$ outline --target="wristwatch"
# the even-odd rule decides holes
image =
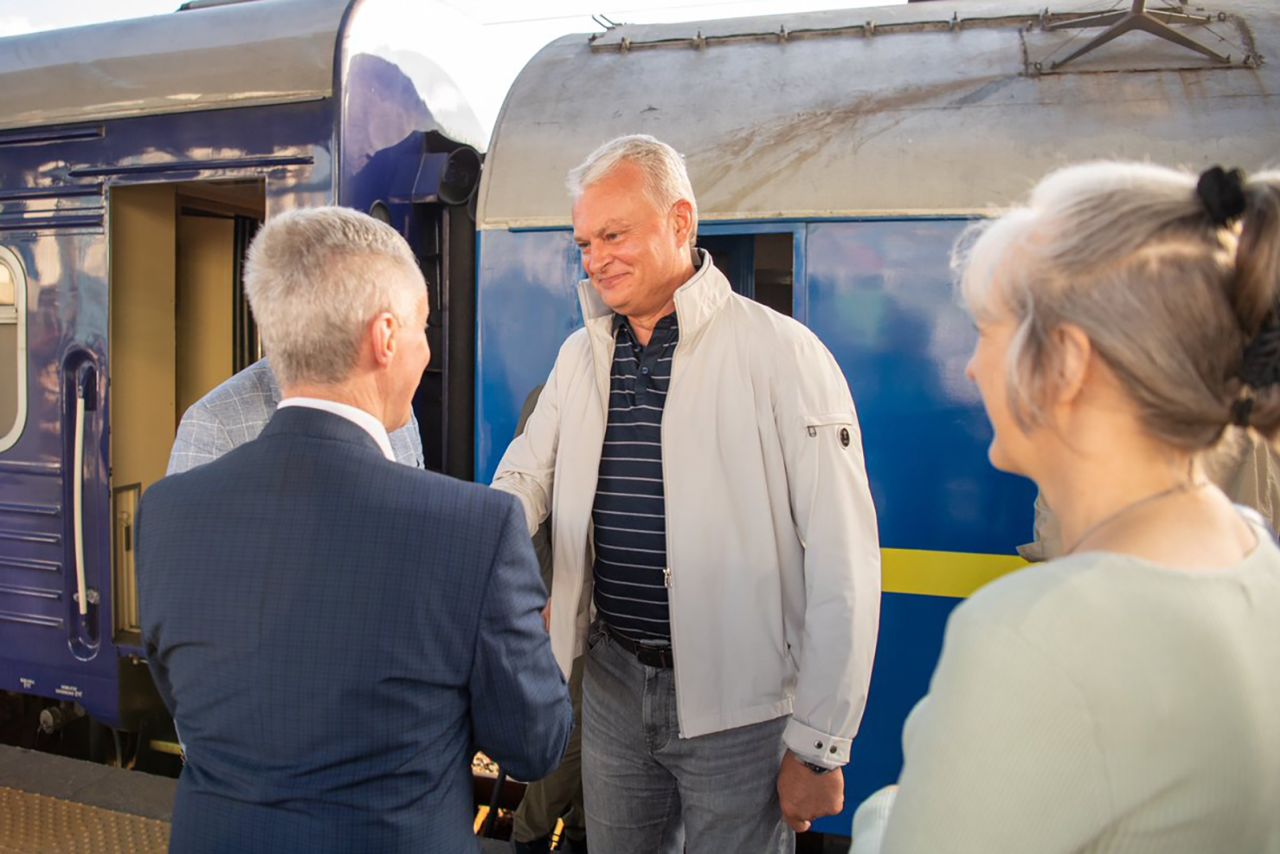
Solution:
[[[819,765],[807,761],[798,757],[796,757],[800,764],[816,775],[824,775],[836,769]]]

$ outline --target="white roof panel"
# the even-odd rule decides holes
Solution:
[[[260,0],[0,39],[0,130],[162,113],[318,99],[329,96],[333,89],[336,40],[349,0]]]
[[[529,63],[510,91],[492,138],[479,200],[481,228],[562,226],[570,221],[564,175],[598,144],[623,133],[650,133],[670,143],[686,157],[702,217],[707,220],[978,211],[1019,198],[1043,172],[1064,163],[1106,156],[1202,165],[1219,161],[1254,169],[1274,160],[1280,148],[1280,63],[1244,66],[1245,55],[1280,56],[1280,12],[1273,0],[1204,2],[1205,24],[1178,24],[1181,32],[1234,59],[1230,68],[1142,32],[1129,33],[1055,71],[1050,67],[1101,30],[1042,28],[1042,24],[1097,10],[1096,0],[1057,0],[1043,19],[1044,0],[939,0],[930,3],[690,24],[624,26],[594,37],[570,36],[549,44]]]

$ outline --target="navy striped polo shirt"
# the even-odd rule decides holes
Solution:
[[[678,335],[677,316],[673,313],[658,321],[647,347],[639,345],[625,317],[614,315],[615,347],[611,373],[609,407],[592,518],[594,527],[594,602],[599,616],[616,632],[639,642],[660,645],[670,644],[661,423]]]

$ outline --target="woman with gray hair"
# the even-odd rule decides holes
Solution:
[[[1280,852],[1280,549],[1257,516],[1234,506],[1205,474],[1202,457],[1231,429],[1244,428],[1270,440],[1280,425],[1280,173],[1244,178],[1216,167],[1200,176],[1144,164],[1094,163],[1053,172],[1035,188],[1027,205],[976,227],[955,254],[964,300],[978,325],[979,342],[966,372],[977,385],[995,434],[988,454],[994,467],[1034,479],[1060,519],[1064,557],[996,581],[956,608],[929,691],[904,728],[905,765],[899,783],[868,798],[855,816],[853,852]]]

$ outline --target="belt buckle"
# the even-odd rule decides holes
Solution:
[[[671,669],[674,665],[674,659],[671,647],[656,647],[648,646],[632,640],[618,632],[606,623],[604,632],[641,663],[646,666],[665,669]]]
[[[636,657],[647,666],[663,669],[670,669],[673,665],[673,656],[670,648],[654,647],[646,647],[641,645],[636,653]]]

